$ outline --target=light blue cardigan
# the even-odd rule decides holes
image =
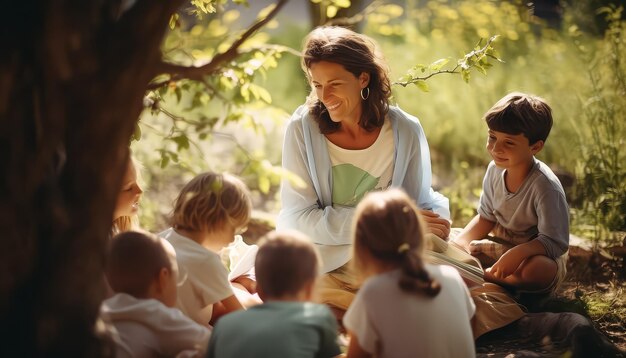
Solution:
[[[283,179],[281,185],[281,195],[282,207],[277,220],[277,229],[296,229],[306,234],[315,243],[321,254],[323,272],[329,272],[347,263],[351,255],[351,240],[352,219],[355,208],[332,204],[332,169],[325,136],[321,134],[317,122],[309,115],[307,106],[300,106],[293,114],[286,129],[282,157],[282,167],[300,177],[307,186],[300,187],[287,179]],[[391,122],[394,135],[395,153],[392,187],[401,187],[415,200],[420,208],[432,210],[446,219],[450,218],[448,199],[431,188],[431,166],[429,149],[423,129],[417,119],[398,108],[391,106],[387,117]]]

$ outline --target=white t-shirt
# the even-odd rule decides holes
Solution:
[[[425,266],[431,277],[441,283],[441,290],[437,296],[431,298],[402,291],[397,283],[402,274],[399,269],[377,275],[366,280],[343,318],[344,326],[356,336],[361,347],[369,353],[379,357],[475,357],[475,348],[470,321],[475,312],[475,306],[461,277],[454,268],[447,266],[437,266],[426,264]]]
[[[104,321],[112,323],[118,334],[119,339],[116,343],[116,357],[138,357],[175,356],[184,351],[190,356],[194,353],[201,357],[206,350],[211,333],[209,329],[195,322],[183,314],[177,308],[169,308],[156,299],[138,299],[128,294],[118,293],[102,303],[101,314]]]
[[[171,228],[158,234],[169,241],[175,249],[179,270],[179,283],[177,303],[177,307],[185,314],[200,324],[207,325],[212,315],[212,307],[206,307],[221,301],[234,294],[228,278],[228,272],[217,253],[212,252],[194,241],[177,233],[175,229]]]
[[[332,176],[333,180],[332,193],[332,204],[355,207],[366,193],[371,191],[387,189],[391,184],[394,162],[394,153],[395,149],[392,130],[389,120],[385,120],[377,139],[372,145],[367,148],[359,150],[344,149],[327,140],[328,150],[332,165]]]

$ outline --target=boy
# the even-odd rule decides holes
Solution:
[[[510,93],[495,104],[484,116],[489,129],[486,147],[493,160],[488,166],[483,182],[483,191],[480,198],[477,214],[454,240],[473,255],[486,257],[496,262],[485,272],[485,279],[506,286],[534,292],[553,292],[565,276],[565,264],[569,241],[568,207],[563,189],[558,179],[549,167],[534,157],[543,147],[552,126],[551,108],[541,98],[521,93]],[[487,238],[489,232],[494,235]]]
[[[294,232],[273,233],[267,235],[260,244],[255,263],[258,293],[265,303],[251,308],[246,311],[239,311],[222,317],[213,330],[212,338],[209,345],[207,357],[333,357],[341,353],[336,342],[338,326],[335,319],[328,308],[324,305],[307,302],[311,300],[314,283],[318,272],[318,256],[312,244],[301,234]]]
[[[177,265],[174,251],[169,243],[150,234],[128,231],[113,237],[105,274],[111,287],[116,294],[103,302],[101,312],[104,320],[112,323],[120,337],[116,342],[116,357],[177,356],[180,352],[203,354],[210,336],[210,331],[184,315],[178,309],[172,308],[176,304],[177,288]]]

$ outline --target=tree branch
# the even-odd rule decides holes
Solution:
[[[421,76],[414,77],[411,79],[407,81],[403,81],[395,82],[391,83],[394,85],[400,85],[403,87],[409,86],[408,85],[419,81],[423,81],[427,80],[433,76],[445,73],[452,74],[456,74],[460,73],[460,72],[456,70],[460,67],[457,65],[451,70],[441,70],[431,73],[428,75],[420,77]]]
[[[217,55],[208,63],[200,67],[184,66],[169,63],[162,61],[158,64],[157,69],[158,73],[172,74],[172,80],[176,80],[185,78],[198,80],[205,75],[213,73],[224,64],[236,58],[239,54],[239,47],[252,35],[259,29],[272,20],[287,2],[289,0],[279,0],[274,9],[264,18],[258,21],[244,32],[230,47],[227,51]],[[160,87],[160,85],[153,84],[148,87],[151,88]]]

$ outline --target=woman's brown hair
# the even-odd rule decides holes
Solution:
[[[357,206],[354,223],[354,258],[356,269],[363,273],[367,266],[367,257],[371,257],[386,266],[397,267],[401,269],[402,275],[399,281],[400,288],[405,291],[433,297],[437,295],[441,288],[439,283],[430,277],[424,266],[423,255],[426,237],[425,224],[418,211],[417,207],[406,193],[400,189],[389,189],[391,190],[369,193]]]
[[[325,61],[340,64],[357,78],[363,73],[368,73],[370,77],[368,85],[369,95],[362,103],[363,109],[359,124],[363,128],[369,131],[382,127],[386,115],[389,109],[389,100],[391,96],[391,89],[387,67],[382,57],[377,50],[374,40],[366,36],[341,27],[331,26],[325,26],[314,29],[305,39],[301,65],[308,79],[311,65],[321,61]],[[327,134],[337,131],[342,123],[333,122],[326,108],[313,91],[312,91],[307,99],[309,110],[316,120],[322,133]]]

